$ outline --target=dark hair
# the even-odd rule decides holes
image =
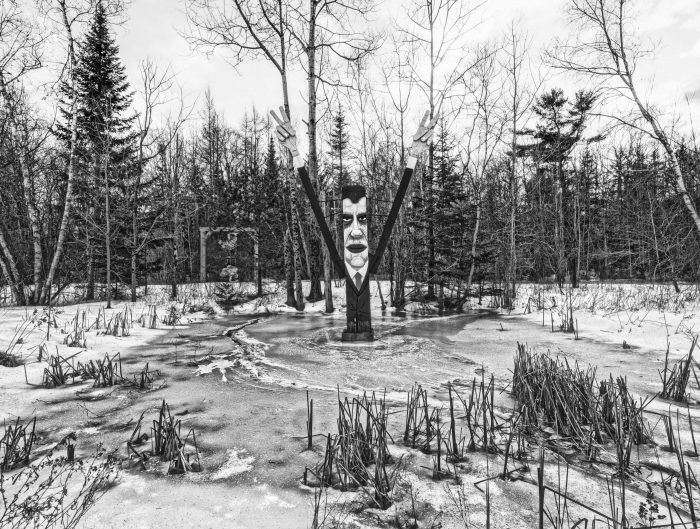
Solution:
[[[364,186],[360,185],[350,185],[346,186],[343,186],[341,195],[342,199],[350,199],[352,203],[357,203],[361,198],[366,197],[366,190]]]

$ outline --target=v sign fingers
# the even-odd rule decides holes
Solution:
[[[278,117],[274,110],[272,110],[271,109],[270,114],[275,121],[276,121],[279,126],[283,126],[284,125],[284,121]]]
[[[298,152],[296,140],[296,133],[282,105],[279,109],[280,115],[279,115],[273,110],[269,113],[277,124],[275,128],[276,135],[279,143],[287,149],[293,156],[297,156]]]
[[[425,127],[428,122],[429,118],[429,111],[426,110],[422,118],[420,123],[419,128],[421,128]]]
[[[290,120],[285,111],[284,106],[279,106],[280,114],[285,123],[290,123]]]
[[[413,136],[413,142],[410,150],[412,156],[418,156],[428,151],[428,145],[432,138],[435,122],[436,124],[436,118],[431,120],[429,111],[426,111],[423,116],[416,132]]]

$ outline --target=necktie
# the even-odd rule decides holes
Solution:
[[[358,291],[360,290],[362,284],[362,280],[361,275],[359,272],[355,274],[355,285]]]

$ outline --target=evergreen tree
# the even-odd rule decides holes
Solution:
[[[434,176],[435,180],[433,188],[436,247],[436,262],[438,271],[443,281],[450,277],[459,277],[465,266],[462,241],[465,231],[467,205],[465,192],[461,173],[458,166],[459,159],[456,153],[455,142],[449,132],[443,117],[439,122],[436,137],[434,141]]]
[[[562,89],[554,88],[539,97],[533,109],[539,120],[534,130],[529,128],[518,133],[532,137],[535,142],[524,145],[518,145],[518,155],[531,157],[538,167],[538,175],[551,181],[553,189],[552,200],[555,206],[554,239],[557,256],[555,269],[558,282],[562,284],[568,267],[573,286],[577,286],[578,260],[574,247],[578,246],[577,238],[579,231],[572,207],[569,172],[565,166],[574,148],[583,138],[583,134],[588,117],[597,97],[592,91],[578,90],[572,103],[566,98]],[[594,138],[588,141],[599,140],[599,138]]]
[[[76,93],[78,110],[78,153],[84,164],[99,162],[104,155],[109,154],[109,165],[125,167],[125,162],[130,162],[134,147],[134,139],[136,135],[133,130],[135,115],[131,114],[132,96],[124,68],[119,58],[119,48],[110,31],[109,22],[102,1],[96,4],[92,22],[80,49],[76,71],[77,85]],[[70,118],[70,89],[64,85],[62,91],[64,95],[61,107],[64,123],[58,126],[59,136],[66,141],[70,140],[68,125]]]
[[[264,168],[260,181],[254,186],[255,200],[255,223],[260,241],[260,258],[261,274],[257,274],[259,279],[263,276],[269,277],[270,270],[283,269],[284,263],[283,246],[279,243],[285,224],[285,218],[281,195],[283,184],[275,144],[274,137],[271,133],[264,162]],[[262,296],[262,284],[258,283],[258,294]]]
[[[342,200],[341,199],[342,187],[349,183],[347,167],[348,156],[347,152],[350,139],[347,130],[347,125],[344,114],[339,104],[338,111],[332,118],[332,128],[329,136],[329,140],[331,163],[331,173],[332,179],[335,183],[333,194],[335,206],[331,208],[330,214],[331,218],[330,223],[335,228],[336,236],[336,244],[339,252],[342,256],[343,248],[343,229],[341,209]]]
[[[106,275],[111,276],[111,240],[119,238],[119,232],[122,227],[118,216],[120,201],[124,199],[134,167],[134,141],[137,135],[133,130],[135,115],[130,113],[132,98],[124,68],[119,58],[119,48],[110,31],[109,22],[103,4],[100,0],[96,5],[91,25],[80,48],[75,74],[76,78],[77,134],[76,157],[77,179],[76,200],[85,220],[82,237],[86,240],[88,272],[88,300],[94,296],[94,277],[95,263],[98,257],[96,239],[105,240],[104,252]],[[64,85],[61,111],[64,123],[58,127],[58,136],[66,143],[70,142],[69,122],[72,91]]]
[[[203,172],[202,177],[202,187],[200,221],[202,226],[226,225],[227,219],[223,218],[226,214],[222,205],[227,202],[227,188],[223,172],[225,124],[216,109],[210,90],[206,90],[205,95],[204,108],[202,113],[203,125],[197,143],[199,157]]]

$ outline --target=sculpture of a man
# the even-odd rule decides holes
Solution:
[[[365,187],[357,185],[342,187],[342,218],[344,234],[344,258],[347,277],[351,279],[359,289],[368,271],[369,259],[369,251],[367,215],[367,205]]]
[[[367,210],[367,200],[365,188],[359,185],[344,186],[342,190],[342,215],[344,231],[344,254],[342,258],[339,254],[305,166],[305,162],[299,155],[295,131],[283,108],[280,107],[281,118],[273,110],[271,114],[278,125],[276,129],[278,141],[289,150],[293,157],[294,163],[331,257],[337,268],[345,271],[347,326],[342,335],[343,341],[373,341],[371,318],[369,275],[376,273],[387,245],[395,222],[416,165],[418,156],[426,152],[434,130],[436,119],[430,120],[428,112],[425,113],[413,140],[402,178],[374,254],[369,253]]]

